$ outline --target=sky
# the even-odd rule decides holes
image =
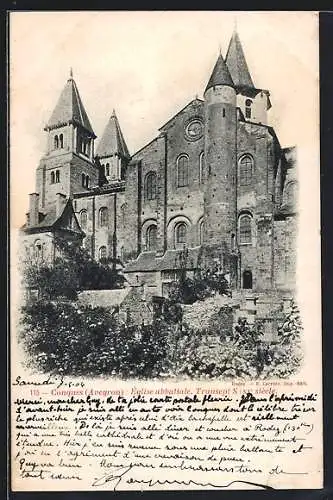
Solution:
[[[10,187],[12,224],[17,227],[24,223],[29,193],[35,191],[35,170],[45,150],[46,133],[42,130],[51,114],[72,68],[80,94],[96,135],[100,137],[111,113],[115,109],[127,144],[132,154],[156,136],[160,127],[197,95],[201,98],[220,49],[225,57],[232,30],[237,27],[251,74],[256,87],[270,90],[272,107],[269,113],[269,122],[275,129],[282,146],[298,145],[306,149],[317,139],[319,127],[318,88],[318,31],[317,14],[312,12],[244,12],[202,11],[174,12],[170,11],[124,12],[107,11],[99,12],[67,12],[16,12],[10,14],[10,167],[11,183]]]

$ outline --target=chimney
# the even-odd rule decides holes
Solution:
[[[57,219],[62,213],[67,200],[65,195],[61,193],[57,193],[56,196],[56,215]]]
[[[34,226],[38,225],[39,221],[39,194],[37,193],[32,193],[28,196],[30,197],[29,204],[29,226]]]

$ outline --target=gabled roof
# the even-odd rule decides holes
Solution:
[[[229,86],[234,87],[234,84],[228,68],[223,58],[221,53],[220,53],[217,60],[210,78],[205,91],[212,87],[219,85],[225,85]]]
[[[93,130],[87,114],[82,102],[77,86],[71,74],[59,98],[55,108],[47,125],[46,124],[45,130],[49,130],[69,123],[73,123],[82,127],[88,131],[94,137],[96,137]]]
[[[179,111],[174,115],[165,123],[158,129],[159,131],[164,132],[173,121],[190,106],[194,106],[193,107],[198,109],[203,107],[204,103],[205,102],[197,97],[196,98],[192,100],[187,104]]]
[[[243,50],[239,36],[237,32],[238,31],[234,31],[231,39],[229,45],[226,57],[226,63],[235,86],[255,88],[248,68]]]
[[[96,152],[96,155],[101,158],[106,157],[117,154],[120,157],[129,159],[130,155],[125,141],[120,127],[119,122],[114,110],[108,122],[101,138],[99,141]]]
[[[49,204],[44,207],[42,212],[39,212],[39,221],[37,225],[31,226],[24,224],[21,229],[25,231],[31,231],[35,232],[39,230],[43,230],[62,229],[70,230],[74,232],[84,234],[80,227],[74,211],[72,203],[69,198],[64,204],[61,213],[57,215],[56,202]],[[73,220],[73,224],[70,228],[69,224],[70,216],[72,216]]]

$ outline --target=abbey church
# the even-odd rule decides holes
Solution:
[[[225,59],[220,53],[203,90],[203,99],[196,98],[163,124],[152,141],[133,154],[129,152],[116,114],[112,109],[103,134],[95,146],[96,136],[71,73],[45,128],[47,136],[47,147],[36,172],[36,192],[31,194],[27,220],[22,230],[25,249],[37,258],[52,260],[55,255],[54,237],[61,237],[80,242],[96,260],[106,261],[121,268],[129,285],[145,284],[154,295],[167,296],[169,286],[184,266],[190,274],[205,266],[218,268],[225,274],[233,290],[271,291],[292,292],[296,281],[297,181],[295,148],[281,145],[275,131],[268,123],[268,113],[272,105],[269,91],[252,79],[239,37],[235,30],[231,38]]]

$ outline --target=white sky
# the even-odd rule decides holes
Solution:
[[[96,135],[100,137],[110,115],[115,107],[128,148],[132,154],[158,134],[157,129],[198,94],[201,98],[217,57],[220,46],[225,57],[235,20],[252,77],[256,86],[270,90],[273,107],[270,112],[270,124],[274,127],[283,146],[311,143],[319,132],[317,14],[312,12],[152,12],[16,12],[11,14],[10,63],[11,159],[11,197],[12,219],[14,226],[23,224],[28,203],[28,193],[35,190],[35,170],[44,151],[46,134],[43,129],[51,114],[72,67],[80,94]]]

